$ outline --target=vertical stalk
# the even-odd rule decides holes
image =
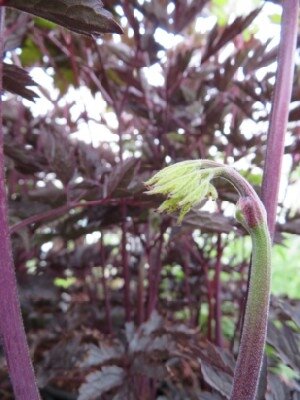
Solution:
[[[101,231],[100,246],[100,257],[102,269],[102,276],[101,278],[104,297],[105,311],[105,315],[107,330],[108,333],[112,333],[113,329],[112,324],[111,312],[110,297],[109,289],[107,286],[106,278],[105,273],[105,267],[106,263],[105,256],[104,237],[104,233],[105,232]]]
[[[145,270],[144,259],[142,256],[139,262],[137,268],[138,268],[137,289],[137,324],[140,325],[144,322],[145,316],[145,292],[144,288],[145,274]]]
[[[131,312],[130,289],[130,273],[128,260],[128,256],[126,247],[127,241],[127,231],[126,220],[127,210],[125,202],[122,202],[121,206],[122,218],[122,231],[121,248],[122,266],[123,270],[124,288],[124,297],[125,317],[125,321],[127,322],[131,321]]]
[[[155,309],[158,301],[159,293],[160,277],[162,265],[161,257],[162,253],[163,240],[162,231],[157,246],[158,247],[154,247],[150,250],[148,259],[149,267],[149,293],[147,309],[147,317],[150,318],[151,314]]]
[[[215,341],[216,345],[221,347],[223,346],[222,329],[222,311],[221,306],[222,308],[221,289],[221,274],[222,268],[221,261],[222,251],[221,234],[217,234],[217,253],[215,271]]]
[[[278,62],[272,106],[267,141],[267,145],[262,186],[262,201],[266,208],[269,232],[272,240],[275,232],[276,218],[282,161],[284,150],[285,135],[287,126],[293,80],[295,55],[298,26],[299,0],[283,0],[282,5],[283,9],[281,27],[281,35],[279,47]],[[266,377],[267,363],[265,356],[258,391],[263,397],[266,389]]]
[[[285,134],[287,126],[289,109],[289,104],[291,97],[295,59],[299,6],[299,0],[285,0],[281,2],[283,7],[281,36],[279,48],[277,74],[276,75],[274,95],[272,105],[270,121],[268,132],[266,158],[264,169],[262,188],[262,199],[267,211],[268,225],[271,237],[273,238],[275,229],[277,205],[283,154],[284,154],[284,148]]]
[[[0,99],[0,336],[7,362],[14,393],[16,400],[39,400],[39,395],[31,362],[22,319],[15,274],[10,239],[7,212],[6,190],[5,183],[5,170],[3,146],[2,107],[2,99]],[[2,95],[2,74],[3,70],[2,57],[4,50],[3,41],[4,11],[4,7],[0,7],[0,52],[1,56],[0,65],[0,91]]]
[[[212,287],[211,282],[209,278],[208,264],[206,260],[205,261],[203,265],[204,273],[205,283],[207,290],[207,296],[208,312],[207,331],[207,337],[209,341],[212,341],[212,331],[213,313],[213,309],[212,298],[213,300]]]
[[[190,266],[189,268],[190,260],[189,253],[187,252],[183,255],[183,259],[182,263],[184,272],[184,286],[185,296],[187,300],[187,304],[189,309],[190,315],[189,321],[189,325],[192,325],[193,317],[193,303],[191,290],[190,283]]]

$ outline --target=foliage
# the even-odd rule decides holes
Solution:
[[[5,38],[4,97],[3,109],[7,188],[14,257],[26,329],[43,399],[94,399],[138,399],[143,392],[145,399],[227,399],[231,386],[247,280],[249,249],[243,228],[233,219],[232,206],[238,200],[235,191],[225,182],[216,182],[219,198],[215,203],[208,202],[205,209],[192,208],[179,227],[176,216],[158,215],[154,210],[164,197],[145,195],[144,182],[164,166],[188,159],[207,158],[241,167],[244,176],[258,189],[265,155],[266,130],[274,82],[273,64],[276,59],[276,46],[251,32],[242,36],[262,10],[258,9],[220,25],[213,15],[213,2],[204,0],[171,2],[167,0],[143,1],[115,1],[104,1],[104,7],[121,25],[125,34],[118,36],[109,33],[97,38],[74,34],[57,25],[11,8],[7,9]],[[272,296],[267,353],[268,357],[267,392],[261,399],[294,399],[299,397],[299,300],[282,291],[279,297]],[[289,162],[287,181],[292,183],[299,160],[299,72],[297,66],[291,104],[285,157]],[[299,210],[288,208],[283,198],[280,204],[280,218],[275,239],[284,252],[284,233],[300,234]],[[4,358],[0,358],[0,398],[12,399]],[[298,265],[296,252],[291,263]],[[52,77],[47,88],[47,77]]]

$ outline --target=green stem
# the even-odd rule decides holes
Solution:
[[[237,218],[249,233],[252,240],[252,259],[250,269],[250,276],[244,320],[241,339],[237,361],[235,369],[233,386],[230,400],[254,400],[256,393],[263,359],[267,328],[271,275],[271,240],[267,224],[267,216],[263,204],[254,190],[245,179],[232,168],[223,166],[221,169],[219,164],[215,166],[220,170],[216,175],[227,180],[232,183],[241,196],[237,206]],[[207,167],[211,167],[212,162],[208,161]],[[203,167],[207,165],[204,162]]]
[[[249,272],[250,274],[245,313],[239,352],[235,369],[231,400],[254,400],[256,394],[263,358],[266,336],[269,302],[271,271],[271,241],[267,224],[267,217],[265,209],[254,189],[239,173],[232,168],[209,160],[191,160],[175,164],[159,172],[145,184],[151,187],[150,194],[163,194],[168,196],[167,200],[158,209],[162,211],[172,212],[178,209],[181,210],[179,217],[180,222],[189,210],[208,196],[215,197],[216,193],[211,183],[212,179],[221,178],[227,180],[235,187],[240,196],[237,206],[236,217],[249,233],[252,240],[252,261]]]
[[[249,229],[252,241],[252,259],[247,300],[241,339],[234,377],[233,387],[230,400],[254,400],[256,392],[261,369],[264,351],[267,327],[269,300],[271,269],[271,242],[266,222],[264,221],[256,227]]]

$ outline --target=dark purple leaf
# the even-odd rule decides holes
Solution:
[[[233,218],[226,217],[223,215],[215,213],[211,213],[199,210],[194,210],[184,219],[184,225],[187,224],[191,226],[196,226],[203,232],[222,232],[227,233],[232,232],[236,224]]]
[[[98,365],[98,366],[104,363],[108,363],[113,364],[119,361],[124,355],[124,348],[119,341],[113,341],[110,343],[105,343],[104,341],[98,346],[92,344],[88,346],[87,355],[81,364],[83,368],[84,367],[89,367]]]
[[[214,389],[218,391],[223,396],[227,399],[229,399],[231,391],[232,385],[232,380],[233,382],[232,376],[214,367],[208,363],[202,360],[201,361],[201,369],[203,376],[204,380]]]
[[[257,9],[253,11],[246,17],[237,17],[233,22],[233,23],[225,27],[221,34],[219,36],[217,29],[218,29],[217,24],[213,30],[214,34],[210,36],[205,54],[203,55],[202,62],[204,62],[211,56],[221,49],[225,45],[232,41],[235,37],[246,29],[256,17],[259,13],[261,9]]]
[[[269,323],[268,327],[267,342],[274,347],[282,361],[288,365],[292,368],[300,375],[300,341],[299,334],[296,334],[292,329],[285,325],[280,329],[276,328],[274,324]]]
[[[266,396],[266,400],[283,400],[283,399],[287,400],[292,399],[290,389],[281,378],[277,375],[270,373],[268,377],[268,381],[269,389]]]
[[[39,97],[37,93],[36,93],[26,86],[37,86],[37,85],[30,76],[27,71],[15,65],[12,65],[5,63],[3,65],[3,86],[4,90],[5,90],[18,95],[31,101],[34,101],[35,98]]]
[[[138,161],[138,160],[133,158],[127,160],[123,163],[114,168],[109,176],[108,183],[108,195],[116,197],[120,197],[124,196],[127,192],[128,187],[133,177],[135,167]]]
[[[103,8],[103,3],[99,0],[53,0],[49,1],[41,0],[26,0],[25,2],[22,0],[6,0],[5,5],[49,20],[73,31],[78,33],[92,35],[98,35],[102,33],[122,33],[122,29],[112,17],[112,16],[108,11]]]
[[[100,399],[102,395],[109,391],[113,389],[121,386],[125,377],[125,373],[123,369],[114,365],[109,367],[104,367],[99,371],[94,372],[89,374],[86,378],[86,382],[80,387],[78,400],[95,400]]]

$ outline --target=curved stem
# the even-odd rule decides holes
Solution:
[[[237,361],[235,369],[233,387],[230,400],[254,400],[256,393],[263,359],[267,328],[271,274],[271,240],[268,228],[266,212],[262,203],[257,194],[248,182],[239,174],[233,168],[227,167],[220,168],[218,164],[218,171],[216,176],[225,179],[232,183],[241,196],[237,205],[238,207],[237,218],[244,226],[251,236],[252,242],[252,257],[250,269],[250,275],[242,333]],[[210,167],[213,162],[209,162]]]
[[[170,212],[180,209],[179,221],[194,206],[208,196],[216,197],[216,192],[211,183],[213,179],[222,178],[230,182],[236,189],[240,196],[237,206],[236,217],[249,233],[252,239],[252,261],[250,269],[249,285],[247,293],[247,298],[239,352],[235,370],[231,400],[254,400],[256,394],[262,363],[266,337],[269,301],[271,271],[271,240],[267,224],[267,217],[265,209],[254,189],[239,173],[232,168],[209,160],[189,160],[170,166],[159,172],[146,183],[151,187],[150,194],[163,194],[169,196],[158,210]]]

